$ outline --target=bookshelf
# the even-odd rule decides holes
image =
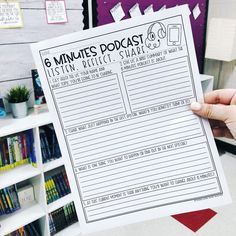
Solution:
[[[53,160],[47,163],[44,163],[43,166],[44,172],[47,172],[54,169],[64,165],[64,159],[62,156],[61,158]]]
[[[69,195],[64,196],[61,198],[49,204],[48,205],[48,213],[50,213],[61,207],[62,207],[67,204],[73,201],[73,199],[72,194],[67,194]]]
[[[67,172],[65,156],[45,163],[43,162],[40,139],[40,128],[44,126],[52,123],[52,119],[48,110],[44,107],[37,109],[31,109],[27,117],[20,119],[13,119],[11,115],[8,116],[0,120],[0,139],[10,135],[28,130],[33,130],[34,141],[36,160],[36,168],[29,163],[16,167],[12,169],[0,172],[0,189],[16,184],[17,187],[21,185],[29,184],[33,185],[34,189],[35,201],[23,206],[18,210],[12,213],[0,216],[0,236],[4,236],[18,229],[35,221],[39,227],[40,235],[45,236],[50,236],[49,219],[49,214],[74,201],[75,194],[71,192],[51,203],[47,204],[45,185],[46,178],[51,173],[57,173],[58,169]],[[78,222],[76,222],[53,235],[65,235],[76,236],[80,234],[80,227]]]
[[[3,137],[12,134],[22,131],[30,129],[35,128],[48,124],[52,122],[52,119],[46,107],[41,108],[43,109],[30,109],[29,111],[29,115],[26,117],[22,119],[13,119],[11,114],[7,115],[4,119],[0,119],[0,137]]]
[[[24,207],[14,213],[10,215],[6,215],[6,216],[1,218],[1,235],[4,235],[8,233],[12,232],[16,230],[24,225],[26,225],[34,221],[35,220],[40,219],[40,218],[45,216],[46,214],[45,210],[42,207],[39,203],[35,202],[25,207]]]
[[[39,169],[34,167],[29,164],[28,164],[17,167],[11,170],[0,172],[0,189],[4,188],[6,187],[20,182],[34,177],[40,175],[40,171]]]
[[[79,223],[74,223],[76,224],[73,224],[65,229],[57,233],[56,236],[63,236],[67,235],[70,236],[76,236],[78,235],[78,231],[77,231],[79,227]]]

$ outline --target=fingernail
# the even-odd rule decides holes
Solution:
[[[201,110],[202,105],[200,103],[196,102],[192,102],[191,105],[191,109],[195,111],[197,111]]]

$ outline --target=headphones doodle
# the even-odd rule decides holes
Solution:
[[[147,34],[147,37],[145,41],[145,45],[150,49],[152,50],[159,47],[160,45],[160,39],[164,39],[166,36],[166,29],[163,23],[159,22],[156,22],[149,26]]]

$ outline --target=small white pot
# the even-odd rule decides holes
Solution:
[[[27,116],[28,112],[28,105],[26,100],[25,102],[17,103],[10,103],[11,108],[12,112],[14,118],[22,118],[26,116]]]

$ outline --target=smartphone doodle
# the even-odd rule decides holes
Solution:
[[[167,42],[168,46],[179,45],[181,44],[181,25],[179,24],[169,24],[167,28],[168,36]]]

